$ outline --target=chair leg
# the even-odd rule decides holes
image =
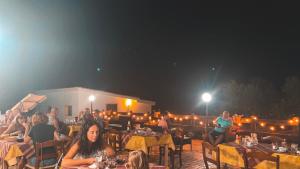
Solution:
[[[180,150],[179,154],[180,166],[181,168],[182,164],[182,158],[181,154],[182,154]]]
[[[206,169],[209,169],[208,164],[206,159],[205,158],[203,159]]]
[[[174,169],[175,169],[175,156],[173,151],[171,149],[170,154],[171,164],[171,168]]]
[[[163,164],[162,163],[162,158],[163,154],[162,156],[162,151],[160,147],[159,150],[159,165]]]

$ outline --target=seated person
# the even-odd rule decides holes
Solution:
[[[102,130],[103,128],[104,130],[104,123],[102,118],[100,114],[100,111],[96,109],[97,110],[94,110],[92,114],[95,121],[96,120],[98,122]]]
[[[47,115],[49,120],[48,119],[48,124],[54,126],[58,132],[60,130],[59,125],[59,121],[57,115],[58,117],[58,109],[55,107],[53,107]]]
[[[149,165],[148,160],[146,155],[143,151],[139,150],[137,151],[131,151],[129,154],[128,161],[125,165],[126,169],[149,169]]]
[[[11,122],[8,127],[2,134],[3,136],[6,135],[16,135],[20,133],[24,134],[25,132],[25,128],[28,127],[29,123],[27,121],[27,115],[26,117],[25,113],[20,113],[22,114],[17,115],[16,119]]]
[[[221,143],[223,142],[225,137],[225,133],[226,129],[232,126],[232,121],[229,115],[229,113],[228,111],[224,111],[222,115],[223,116],[219,116],[216,121],[216,128],[215,126],[214,130],[210,131],[208,135],[209,141],[212,145],[216,145]]]
[[[28,144],[31,140],[34,144],[38,142],[39,143],[51,140],[59,140],[59,138],[58,134],[53,126],[48,124],[48,118],[45,114],[41,113],[35,113],[32,117],[32,122],[33,126],[29,132],[29,128],[25,128],[24,142]],[[55,157],[51,159],[46,159],[42,161],[41,162],[40,166],[46,166],[54,164],[58,161]],[[56,152],[56,150],[54,147],[47,148],[40,150],[43,152],[51,153],[52,152]],[[36,157],[34,156],[29,159],[29,163],[32,167],[33,166],[35,165]]]
[[[158,126],[164,128],[162,129],[166,132],[168,132],[168,124],[166,120],[164,115],[160,117],[162,118],[159,120]]]
[[[7,110],[5,114],[6,118],[6,124],[11,124],[11,122],[15,121],[16,117],[20,115],[20,111],[15,109],[16,110],[11,111],[13,110]]]
[[[114,156],[114,152],[112,148],[108,146],[105,146],[103,138],[101,136],[101,131],[102,133],[100,126],[98,122],[94,120],[86,120],[82,125],[82,131],[80,134],[79,140],[74,143],[71,147],[65,156],[62,161],[62,167],[68,167],[84,165],[90,165],[96,162],[96,157],[105,156]]]

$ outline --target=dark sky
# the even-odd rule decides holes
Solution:
[[[195,112],[199,111],[198,103],[200,94],[207,89],[215,89],[219,84],[232,80],[246,80],[258,77],[268,80],[279,86],[287,76],[299,75],[300,33],[299,11],[296,4],[254,3],[220,3],[215,1],[209,4],[180,1],[112,1],[60,0],[42,1],[38,0],[16,1],[8,1],[0,0],[0,110],[4,111],[29,92],[42,89],[80,86],[104,90],[154,100],[162,109],[178,112]]]

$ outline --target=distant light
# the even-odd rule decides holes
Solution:
[[[274,131],[275,129],[274,125],[273,127],[272,125],[270,128],[271,131]]]
[[[255,116],[251,117],[255,120],[257,120],[257,117]]]
[[[88,99],[89,99],[90,102],[94,102],[95,100],[95,96],[94,95],[90,95]]]
[[[181,118],[178,120],[183,121],[183,119]]]
[[[210,94],[206,92],[207,93],[203,93],[202,96],[202,100],[207,103],[211,101],[212,97],[211,94]]]
[[[102,70],[98,67],[97,70],[99,72]]]
[[[242,126],[242,124],[240,123],[238,123],[238,126]]]
[[[203,122],[202,121],[198,122],[201,124],[199,125],[203,125]]]
[[[283,125],[280,126],[281,129],[285,129],[285,126]]]
[[[259,124],[263,127],[265,126],[265,123],[264,124],[263,122]]]
[[[132,104],[132,99],[126,99],[126,106],[131,106]]]
[[[185,119],[189,119],[189,117],[187,116],[185,116]]]

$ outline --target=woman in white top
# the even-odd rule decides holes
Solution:
[[[103,140],[101,137],[101,129],[98,122],[94,120],[88,120],[83,123],[82,127],[82,131],[81,131],[79,140],[73,145],[65,156],[62,161],[62,167],[78,166],[83,165],[88,165],[92,164],[96,161],[96,157],[99,157],[104,155],[109,156],[114,156],[114,152],[112,148],[108,146],[104,146]]]

